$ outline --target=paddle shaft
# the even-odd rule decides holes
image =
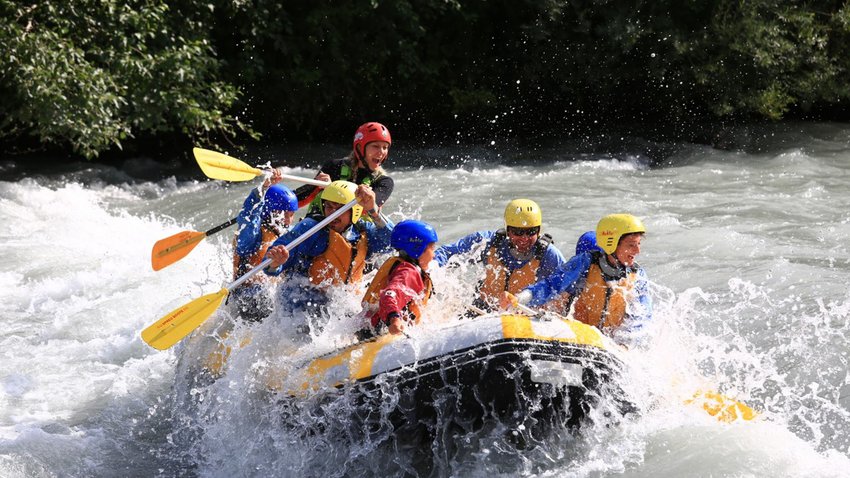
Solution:
[[[514,306],[517,308],[525,314],[533,317],[539,315],[539,312],[527,306],[520,303],[518,303]]]
[[[349,202],[315,225],[306,232],[295,239],[285,246],[289,249],[296,247],[314,234],[357,204],[356,199]],[[255,267],[225,287],[228,290],[232,290],[243,283],[256,273],[264,269],[271,264],[273,259],[269,258],[264,260]]]
[[[238,216],[224,223],[214,227],[208,230],[204,233],[207,237],[229,227],[234,224],[238,222]]]
[[[227,297],[232,289],[239,286],[249,278],[272,263],[271,259],[266,259],[259,265],[216,293],[208,294],[192,301],[172,311],[142,331],[142,339],[151,346],[159,350],[167,349],[186,336],[198,327],[214,313]],[[289,247],[295,247],[322,228],[353,207],[358,201],[352,200],[287,245]]]
[[[179,260],[184,257],[206,237],[218,232],[236,223],[238,219],[234,218],[227,222],[212,228],[206,232],[184,231],[161,240],[154,244],[152,251],[152,266],[154,270],[159,270]]]
[[[290,175],[279,172],[280,178],[295,181],[310,185],[321,187],[323,188],[329,186],[330,182],[313,179],[304,178],[304,177]]]

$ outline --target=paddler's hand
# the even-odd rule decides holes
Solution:
[[[369,186],[361,184],[358,187],[355,193],[355,196],[358,202],[363,208],[366,211],[370,211],[376,209],[375,194],[373,190]]]
[[[403,333],[405,329],[405,323],[403,319],[397,314],[391,314],[388,318],[388,329],[389,333],[394,335],[398,335]]]
[[[315,177],[315,179],[321,181],[330,182],[332,181],[330,176],[326,173],[320,171]]]
[[[274,269],[286,263],[290,255],[288,249],[283,245],[279,245],[281,246],[276,246],[269,249],[267,254],[272,260],[271,264],[267,267]]]
[[[267,175],[262,185],[263,191],[267,190],[270,186],[279,183],[282,179],[282,174],[280,170],[275,168],[270,171],[270,175]]]
[[[500,309],[506,310],[510,307],[517,307],[519,303],[518,298],[513,294],[505,290],[500,298]]]

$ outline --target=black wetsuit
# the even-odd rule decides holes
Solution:
[[[374,190],[376,203],[378,207],[382,206],[389,198],[394,188],[394,183],[391,177],[385,174],[380,175],[376,178],[367,168],[358,168],[356,171],[352,171],[349,158],[330,160],[321,166],[320,171],[329,175],[332,181],[337,180],[344,180],[353,182],[356,184],[367,184]],[[319,193],[320,188],[310,185],[305,185],[294,191],[299,202],[299,206],[304,206],[307,199],[314,197]]]

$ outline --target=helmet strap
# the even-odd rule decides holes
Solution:
[[[358,164],[356,165],[360,168],[365,169],[371,174],[375,172],[375,170],[371,169],[365,157],[365,146],[367,145],[364,145],[364,151],[362,155],[358,155],[356,156]],[[356,176],[356,168],[355,167],[355,171],[354,175]]]

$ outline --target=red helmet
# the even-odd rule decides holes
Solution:
[[[390,144],[392,143],[389,130],[382,124],[375,122],[369,122],[360,126],[355,133],[353,141],[353,149],[357,158],[363,158],[365,151],[365,147],[368,143],[376,141],[384,141]]]

